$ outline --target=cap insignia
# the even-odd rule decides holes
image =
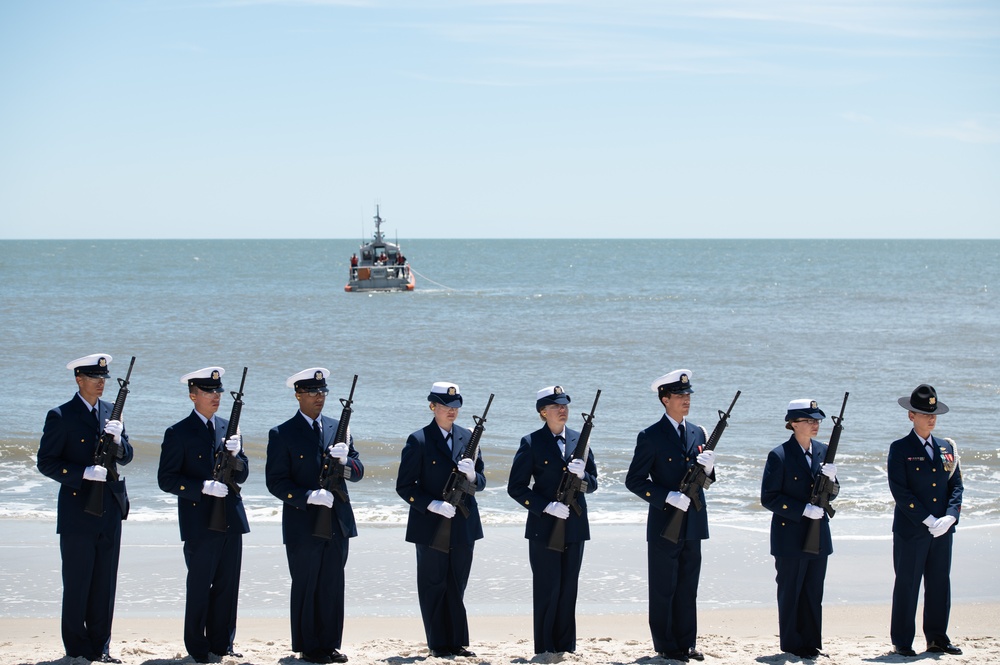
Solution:
[[[219,380],[220,378],[219,372],[217,370],[213,370],[212,373],[211,378],[214,380]]]
[[[553,390],[553,394],[557,395],[564,394],[564,389],[560,386],[555,386]]]
[[[681,374],[680,378],[680,382],[685,384],[689,383],[689,379],[687,374]]]
[[[936,404],[936,398],[932,396],[933,397],[929,397],[928,400],[930,405],[933,406]]]
[[[321,371],[317,371],[314,376],[314,380],[321,380],[324,378],[322,373]]]
[[[103,368],[107,366],[107,359],[103,357],[101,357],[98,362],[98,365]]]
[[[816,401],[814,400],[810,402],[810,407],[811,409],[815,409],[818,408],[818,405]]]
[[[448,393],[446,393],[450,396],[452,396],[456,395],[456,392],[455,387],[449,387],[448,389]]]

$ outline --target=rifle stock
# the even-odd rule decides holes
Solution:
[[[334,494],[337,500],[346,503],[349,499],[345,486],[345,479],[351,478],[351,468],[330,455],[328,450],[324,449],[322,456],[322,465],[319,481],[319,488],[324,489]],[[352,413],[353,397],[359,375],[354,375],[351,389],[347,399],[341,398],[342,412],[334,438],[334,444],[341,443],[349,443],[349,425]],[[313,536],[326,540],[332,539],[332,522],[331,517],[332,509],[325,506],[317,506],[316,514],[313,531]],[[341,532],[345,533],[345,526],[341,524]]]
[[[243,470],[243,461],[229,453],[224,444],[225,441],[237,435],[239,431],[239,423],[244,402],[242,400],[248,368],[244,366],[239,391],[230,391],[234,401],[228,425],[223,441],[223,445],[216,453],[214,462],[213,477],[215,481],[224,483],[232,493],[239,494],[241,489],[234,479],[235,474]],[[212,497],[213,503],[208,528],[213,531],[226,533],[228,527],[228,522],[226,508],[227,497]]]
[[[471,515],[464,498],[476,494],[477,487],[475,482],[470,482],[466,476],[458,471],[456,466],[451,473],[442,492],[442,499],[453,506],[465,517]],[[461,457],[472,459],[474,463],[478,457],[479,443],[485,428],[486,417],[495,396],[491,393],[482,416],[473,415],[475,425],[468,443]],[[450,549],[452,519],[441,517],[431,547],[440,552],[447,553]]]
[[[119,481],[119,475],[117,469],[117,446],[112,435],[102,432],[95,450],[94,464],[107,469],[107,481]],[[118,378],[119,391],[112,409],[110,420],[121,420],[124,406],[129,390],[130,376],[136,359],[133,355],[125,379]],[[91,482],[90,487],[85,508],[86,513],[99,517],[103,515],[103,500],[105,483]]]
[[[821,508],[832,518],[836,512],[830,503],[830,498],[834,493],[836,486],[834,480],[819,472],[814,483],[810,503]],[[849,392],[845,392],[840,415],[833,418],[834,426],[823,464],[834,463],[843,427],[843,419]],[[803,546],[803,552],[810,554],[819,554],[820,549],[821,519],[809,521]]]
[[[574,511],[579,517],[583,511],[578,501],[579,495],[586,493],[588,486],[587,482],[571,473],[566,468],[563,472],[554,500],[566,505]],[[582,459],[586,462],[589,452],[589,441],[593,425],[594,414],[601,394],[600,388],[596,394],[590,414],[583,413],[584,423],[578,443],[570,459]],[[553,517],[554,523],[547,546],[551,550],[561,552],[565,550],[566,520]]]
[[[688,469],[678,489],[682,493],[689,497],[691,504],[697,511],[701,511],[704,506],[700,498],[700,491],[709,487],[713,481],[705,472],[705,468],[700,464],[694,463]],[[719,410],[719,419],[703,450],[714,450],[728,425],[728,420],[735,404],[742,392],[738,389],[733,400],[725,412]],[[662,531],[660,536],[675,544],[680,540],[680,533],[685,514],[685,511],[674,508],[669,521]]]

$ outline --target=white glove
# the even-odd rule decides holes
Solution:
[[[106,482],[107,474],[107,470],[105,467],[98,465],[89,466],[84,469],[83,475],[83,479],[95,482]]]
[[[475,464],[473,460],[469,458],[463,458],[458,463],[457,467],[459,472],[463,473],[469,481],[473,483],[476,482],[476,477]]]
[[[667,496],[666,503],[684,512],[687,512],[691,501],[687,495],[676,491],[670,491]]]
[[[428,506],[429,511],[449,519],[453,518],[456,513],[456,508],[451,504],[441,500],[432,500]]]
[[[582,459],[573,459],[568,463],[567,469],[569,472],[575,475],[580,479],[584,479],[586,462]]]
[[[228,487],[223,483],[212,480],[205,480],[203,483],[202,493],[214,497],[223,498],[227,496],[229,492]]]
[[[319,489],[310,491],[307,496],[307,504],[322,506],[329,508],[332,508],[333,504],[333,494],[323,489]]]
[[[836,478],[837,469],[836,464],[832,463],[822,465],[820,472],[832,480]]]
[[[824,510],[820,507],[812,504],[807,504],[803,512],[802,516],[808,519],[817,520],[822,519],[824,514]]]
[[[235,435],[225,441],[225,446],[232,456],[237,457],[242,448],[242,442],[240,433]]]
[[[953,516],[947,515],[940,518],[936,519],[934,525],[929,528],[931,535],[936,538],[947,533],[957,520]]]
[[[936,525],[935,524],[937,520],[933,515],[929,515],[921,522],[929,529]]]
[[[705,450],[697,456],[696,461],[703,466],[707,475],[713,472],[715,461],[715,450]]]
[[[112,435],[114,443],[119,444],[121,443],[121,435],[123,431],[123,423],[119,420],[107,420],[104,428],[104,432]]]
[[[557,502],[551,502],[544,508],[543,512],[551,515],[559,519],[564,520],[568,518],[569,514],[569,507],[563,503]]]
[[[330,456],[338,460],[339,464],[345,464],[348,457],[349,448],[347,443],[342,442],[328,447],[328,452]]]

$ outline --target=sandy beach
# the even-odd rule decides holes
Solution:
[[[644,614],[580,615],[577,653],[535,656],[532,652],[530,616],[473,616],[469,622],[476,658],[456,658],[447,660],[472,663],[666,663],[652,652]],[[896,663],[941,660],[945,662],[1000,663],[1000,638],[996,637],[1000,618],[1000,604],[959,604],[952,608],[951,638],[965,650],[961,657],[922,654],[916,659],[907,659],[891,654],[886,632],[889,609],[886,605],[829,608],[825,614],[824,654],[818,663]],[[700,613],[700,646],[708,663],[729,664],[801,662],[799,658],[778,651],[776,613],[769,609],[709,610]],[[347,618],[343,651],[353,663],[362,665],[448,662],[428,655],[418,618]],[[165,665],[191,662],[180,639],[181,617],[116,619],[113,653],[131,665]],[[6,664],[86,665],[87,660],[63,658],[56,619],[5,619],[0,622],[0,655]],[[238,646],[244,657],[221,659],[225,665],[251,665],[290,664],[299,662],[288,648],[288,625],[278,618],[241,618]]]
[[[467,598],[474,659],[453,659],[479,663],[657,663],[647,629],[643,530],[635,525],[599,525],[587,547],[578,613],[578,652],[573,654],[535,656],[532,652],[530,594],[526,548],[520,527],[491,527],[478,546]],[[799,662],[778,649],[773,567],[764,530],[715,526],[706,547],[699,603],[699,645],[709,662],[722,664]],[[353,541],[347,569],[349,588],[343,652],[358,664],[438,662],[428,655],[417,610],[412,546],[403,542],[401,527],[368,527]],[[183,648],[182,631],[184,569],[176,524],[168,522],[126,523],[111,652],[129,665],[161,665],[192,662]],[[0,545],[0,585],[5,601],[0,612],[0,663],[84,665],[85,661],[64,658],[59,630],[59,555],[53,523],[32,520],[2,520],[6,538]],[[910,662],[890,653],[888,630],[891,584],[891,542],[887,537],[843,536],[836,542],[826,584],[823,663]],[[236,644],[244,658],[223,658],[225,665],[299,663],[289,648],[287,613],[288,577],[278,524],[255,524],[245,543],[241,605]],[[960,657],[923,655],[918,660],[944,658],[946,662],[1000,662],[1000,583],[994,574],[994,541],[1000,527],[963,528],[956,539],[950,636],[966,653]],[[919,636],[913,648],[924,648]]]

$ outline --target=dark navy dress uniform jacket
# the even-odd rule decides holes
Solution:
[[[158,483],[161,490],[178,496],[178,516],[181,538],[184,542],[206,535],[211,514],[215,499],[202,493],[203,482],[213,478],[216,451],[223,447],[223,441],[228,425],[228,419],[215,417],[215,440],[210,442],[207,427],[193,410],[190,415],[165,431],[158,471]],[[241,495],[231,491],[225,496],[228,532],[245,533],[250,531]],[[235,474],[234,480],[239,484],[245,483],[249,474],[249,462],[242,450],[238,456],[243,468]]]
[[[396,491],[410,506],[405,537],[407,542],[423,545],[431,545],[441,520],[446,518],[426,510],[431,501],[442,499],[444,489],[452,472],[457,470],[457,463],[471,438],[471,431],[454,423],[452,429],[454,455],[446,442],[436,422],[432,421],[429,425],[409,435],[403,450],[397,480]],[[451,519],[451,544],[471,544],[484,537],[476,499],[474,495],[465,497],[464,501],[470,515],[466,518],[460,511]],[[478,452],[475,464],[477,491],[482,491],[486,485],[482,455]]]
[[[814,480],[826,455],[829,446],[812,438],[810,446],[812,461],[810,467],[800,446],[793,435],[788,441],[770,451],[763,474],[761,490],[761,504],[773,513],[770,530],[770,552],[773,556],[809,558],[830,555],[833,550],[828,516],[824,513],[820,527],[820,550],[818,555],[805,554],[802,550],[810,520],[802,515],[812,495]],[[839,490],[839,484],[835,484],[835,492],[830,498],[834,498]]]
[[[270,430],[269,435],[265,476],[268,490],[283,502],[282,524],[283,542],[289,544],[314,538],[313,531],[317,507],[306,503],[308,493],[319,488],[323,452],[332,444],[340,421],[320,414],[323,434],[322,446],[304,417],[297,412],[291,419]],[[331,515],[333,533],[348,538],[357,536],[356,522],[351,504],[335,498]],[[364,467],[350,437],[348,458],[346,464],[351,470],[350,482],[360,481],[364,474]],[[342,489],[349,495],[346,483]]]
[[[553,501],[567,466],[567,461],[561,456],[558,444],[548,426],[543,427],[521,439],[520,446],[514,456],[508,482],[508,494],[528,511],[525,533],[526,539],[547,541],[557,518],[543,513],[547,505]],[[590,540],[590,534],[585,495],[581,494],[577,500],[584,513],[578,516],[572,508],[566,523],[566,543]],[[598,485],[596,465],[592,451],[588,451],[584,479],[587,484],[586,493],[594,492]],[[566,449],[572,451],[578,444],[580,433],[566,427]]]
[[[944,469],[945,462],[944,455],[950,455],[954,459],[954,448],[944,439],[931,437],[936,453],[935,460],[928,460],[926,450],[915,433],[911,431],[909,435],[892,443],[889,450],[887,462],[889,487],[895,501],[894,517],[892,531],[906,538],[932,538],[922,521],[930,514],[936,518],[951,515],[959,521],[964,488],[960,468],[950,477]],[[954,525],[949,533],[954,533]]]
[[[703,451],[706,441],[704,429],[684,419],[687,448],[683,448],[676,430],[665,415],[658,422],[638,434],[636,447],[626,478],[626,487],[649,504],[647,523],[647,542],[658,542],[674,510],[665,503],[669,491],[677,491],[689,467],[694,465],[698,454]],[[707,512],[707,507],[698,512],[692,505],[687,512],[680,537],[690,540],[702,540],[709,538]],[[699,497],[705,506],[705,495],[703,490],[699,490]],[[709,477],[715,481],[715,469]]]
[[[82,480],[85,467],[94,465],[94,454],[100,430],[82,398],[77,393],[71,400],[48,412],[39,446],[37,465],[42,473],[61,484],[58,500],[57,533],[96,533],[120,525],[115,523],[127,518],[129,503],[124,478],[104,483],[104,517],[91,516],[84,511],[92,482]],[[125,465],[133,460],[133,449],[124,430],[120,441],[125,453],[116,464]],[[112,404],[99,399],[97,407],[100,429],[111,416]]]

